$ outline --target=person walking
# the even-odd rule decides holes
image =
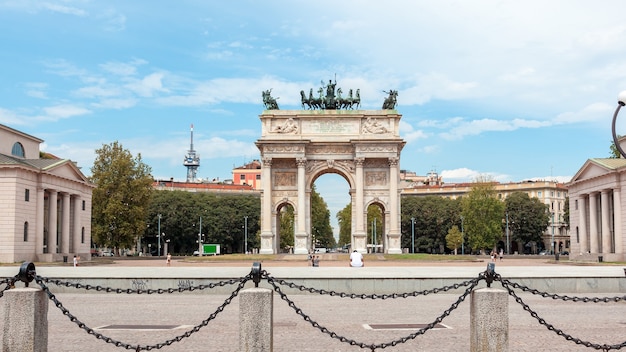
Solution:
[[[76,267],[78,266],[78,257],[75,255],[74,254],[73,261],[73,266]]]
[[[169,266],[170,266],[171,262],[171,255],[172,254],[168,253],[166,259],[166,265]]]

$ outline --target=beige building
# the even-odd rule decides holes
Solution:
[[[524,181],[515,183],[496,183],[494,184],[498,199],[505,200],[507,196],[515,192],[525,192],[531,197],[537,198],[543,203],[547,205],[551,214],[549,225],[544,232],[543,237],[543,248],[550,250],[554,241],[556,252],[570,251],[570,237],[568,228],[565,219],[565,206],[568,195],[568,190],[564,184],[553,181]],[[446,184],[440,181],[438,185],[405,185],[402,190],[402,196],[426,196],[431,195],[445,197],[453,199],[460,198],[471,190],[473,183],[454,183]],[[522,244],[511,241],[510,246],[510,252],[524,253],[524,249]],[[537,247],[530,249],[531,253],[537,252]],[[504,237],[502,241],[507,241]],[[505,244],[502,248],[506,248]]]
[[[571,239],[572,247],[570,258],[577,260],[594,260],[617,261],[626,261],[626,238],[624,229],[626,212],[624,184],[626,180],[626,160],[622,158],[618,159],[604,158],[588,159],[568,184],[570,196],[570,207]]]
[[[7,263],[27,261],[39,261],[46,262],[68,260],[76,254],[83,259],[90,259],[91,231],[91,205],[93,184],[85,177],[75,163],[67,159],[60,159],[50,155],[40,156],[39,147],[43,140],[0,124],[0,262]]]

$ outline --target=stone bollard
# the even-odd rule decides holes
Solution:
[[[44,292],[40,289],[32,288],[16,288],[5,291],[3,296],[4,304],[3,331],[2,352],[46,352],[48,341],[48,323],[47,319],[48,309],[48,299]]]
[[[268,289],[256,288],[252,288],[240,291],[240,299],[239,316],[240,324],[239,351],[246,352],[269,352],[273,351],[273,291]]]
[[[508,299],[508,295],[507,291],[501,289],[487,288],[475,290],[471,293],[470,320],[470,352],[507,352],[509,349]]]

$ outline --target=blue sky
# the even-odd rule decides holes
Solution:
[[[0,1],[0,78],[0,123],[44,139],[43,150],[76,161],[88,176],[97,148],[117,140],[134,154],[140,153],[157,178],[184,180],[187,173],[181,162],[189,146],[189,125],[194,124],[194,145],[201,158],[198,177],[231,179],[231,169],[260,156],[254,142],[260,136],[261,91],[271,88],[282,109],[300,109],[299,91],[317,87],[336,76],[339,87],[360,89],[363,109],[379,109],[385,97],[383,90],[399,90],[397,111],[402,114],[401,135],[407,142],[401,157],[401,168],[422,174],[435,170],[449,183],[470,181],[478,175],[488,175],[501,182],[541,179],[569,180],[589,157],[608,157],[611,138],[611,121],[619,91],[626,89],[626,1],[485,1],[323,1],[92,1],[86,0]],[[332,176],[323,176],[319,183],[336,184]],[[626,123],[619,122],[618,134],[626,134]],[[343,202],[322,193],[328,203]],[[345,188],[341,193],[347,200],[347,183],[338,183]]]

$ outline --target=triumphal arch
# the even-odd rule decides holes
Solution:
[[[332,80],[326,88],[326,95],[320,87],[319,98],[313,96],[312,89],[309,98],[301,91],[303,110],[279,110],[275,99],[271,98],[269,90],[263,93],[267,109],[260,116],[262,127],[261,137],[256,143],[260,151],[262,163],[262,175],[261,254],[279,253],[279,212],[287,203],[294,208],[294,254],[306,254],[312,249],[310,196],[312,186],[318,177],[327,173],[334,173],[343,177],[349,184],[352,214],[351,218],[352,248],[366,253],[367,243],[367,207],[373,204],[383,209],[383,248],[385,253],[401,253],[399,169],[400,154],[405,142],[399,135],[399,124],[401,116],[395,109],[395,98],[398,91],[390,91],[381,110],[353,110],[355,100],[351,90],[347,98],[341,98],[341,87],[336,91]],[[317,100],[321,108],[311,108],[312,100]],[[345,102],[349,98],[354,100]]]

